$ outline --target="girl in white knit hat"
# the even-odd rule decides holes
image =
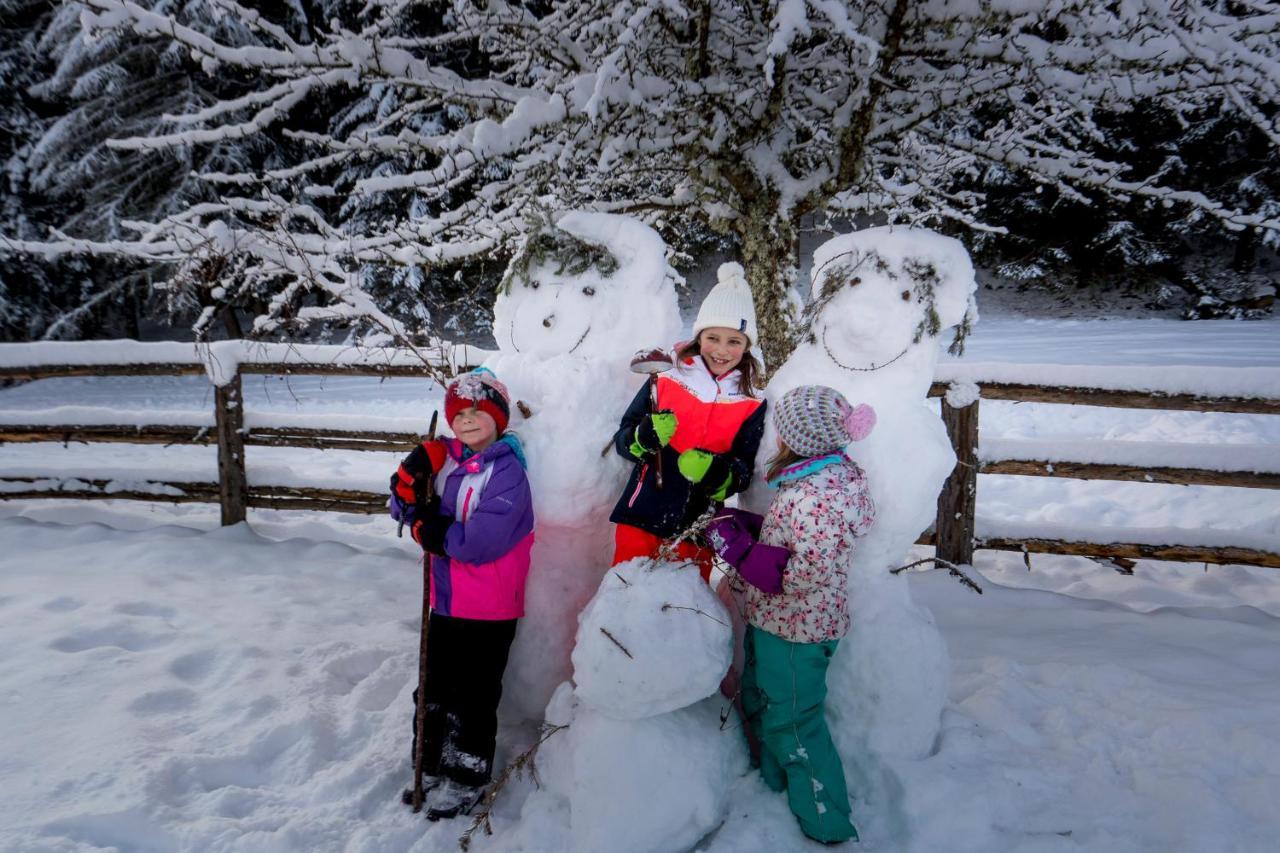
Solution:
[[[614,564],[640,556],[656,556],[664,540],[673,539],[686,530],[712,505],[748,487],[764,425],[766,403],[755,394],[759,365],[750,349],[757,339],[757,322],[752,296],[741,265],[729,262],[720,266],[717,283],[702,303],[695,322],[692,341],[675,345],[672,368],[657,379],[655,407],[648,386],[640,390],[624,415],[614,439],[616,451],[634,464],[630,479],[610,518],[616,526]],[[710,550],[690,542],[681,542],[676,553],[698,564],[704,578],[709,578],[713,555]]]

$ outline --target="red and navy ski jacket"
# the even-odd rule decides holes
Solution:
[[[710,493],[718,488],[720,483],[692,484],[679,473],[676,460],[684,450],[699,448],[723,456],[730,468],[729,496],[749,487],[765,423],[766,401],[746,396],[740,387],[741,372],[736,369],[716,380],[699,354],[679,360],[674,369],[660,375],[657,381],[658,409],[675,412],[678,425],[669,445],[662,449],[663,488],[658,490],[653,455],[637,461],[630,450],[637,425],[651,412],[648,383],[640,389],[625,413],[614,437],[615,451],[635,464],[626,488],[610,516],[611,522],[631,525],[667,539],[687,529],[711,504]]]

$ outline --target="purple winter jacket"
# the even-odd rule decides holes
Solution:
[[[531,492],[517,438],[510,434],[480,452],[463,458],[466,448],[458,439],[446,439],[450,459],[435,479],[441,499],[440,514],[454,517],[444,539],[445,557],[427,555],[431,561],[431,608],[441,615],[482,620],[502,620],[523,617],[525,583],[529,569],[534,523]]]

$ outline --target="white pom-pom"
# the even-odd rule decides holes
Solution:
[[[734,262],[727,262],[720,265],[718,269],[718,282],[722,284],[732,282],[743,286],[747,286],[747,282],[744,269],[740,263]]]

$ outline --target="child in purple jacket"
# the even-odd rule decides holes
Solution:
[[[408,525],[430,561],[430,605],[427,666],[424,781],[428,819],[440,820],[468,812],[480,798],[492,776],[502,679],[519,617],[524,615],[524,587],[530,564],[534,522],[531,493],[519,439],[505,430],[509,419],[509,396],[505,386],[484,368],[455,379],[446,389],[445,414],[456,438],[425,442],[408,455],[392,478],[391,517]],[[434,477],[435,495],[426,499],[422,485]]]

